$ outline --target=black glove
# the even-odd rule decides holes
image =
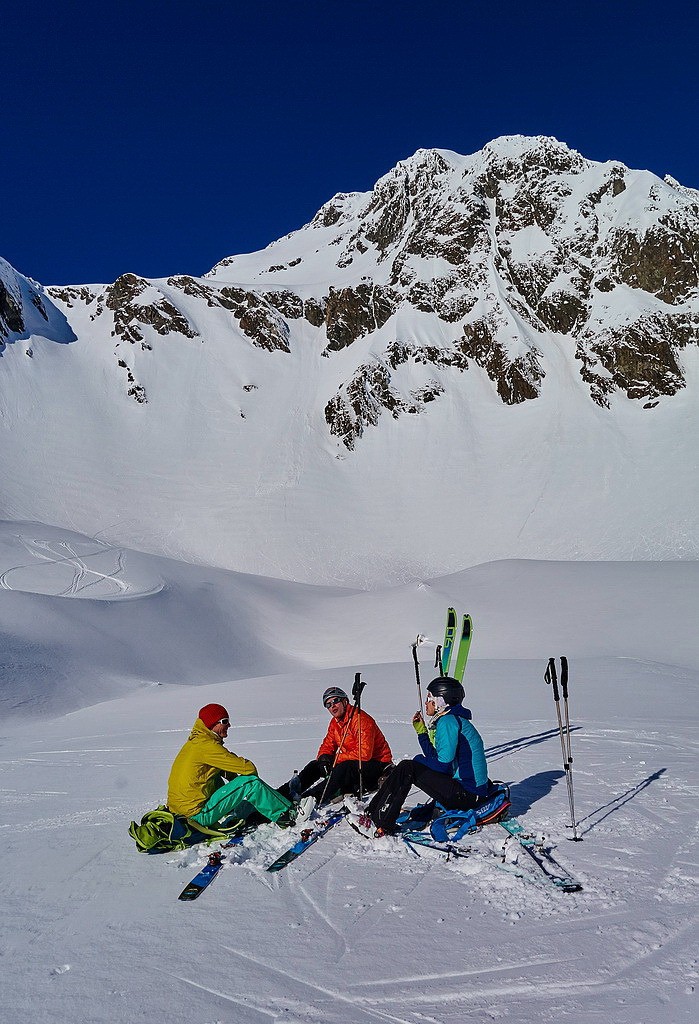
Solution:
[[[327,777],[332,769],[334,758],[328,754],[324,754],[317,758],[317,763],[323,774]]]

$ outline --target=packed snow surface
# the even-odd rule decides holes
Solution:
[[[452,576],[367,592],[299,585],[155,558],[42,524],[11,522],[0,528],[2,735],[3,995],[0,1020],[113,1023],[137,1021],[326,1024],[460,1024],[464,1021],[678,1023],[696,1019],[696,896],[697,696],[699,653],[696,631],[697,564],[504,561],[481,565]],[[550,890],[511,845],[502,863],[503,831],[491,825],[472,838],[469,858],[450,863],[427,849],[417,859],[398,840],[364,841],[343,822],[278,876],[263,871],[292,837],[267,825],[230,854],[219,877],[195,904],[179,903],[177,895],[205,860],[205,848],[149,858],[135,853],[127,823],[163,801],[170,764],[203,703],[221,701],[232,715],[228,747],[253,759],[263,778],[277,785],[314,755],[328,721],[319,696],[330,683],[350,688],[357,670],[365,681],[364,706],[381,723],[397,759],[418,752],[410,720],[418,702],[410,646],[419,631],[429,638],[420,648],[423,686],[428,683],[448,604],[474,616],[475,630],[466,677],[467,701],[486,743],[491,776],[511,783],[514,809],[526,827],[549,838],[558,857],[584,884],[580,894]],[[581,843],[570,843],[568,802],[552,694],[541,678],[549,655],[569,656],[575,793]]]

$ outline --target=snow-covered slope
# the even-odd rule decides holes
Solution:
[[[153,552],[270,576],[362,587],[441,574],[497,558],[675,559],[697,557],[697,450],[699,194],[616,162],[594,164],[553,139],[508,137],[467,158],[447,151],[420,151],[384,176],[371,193],[336,196],[304,227],[258,253],[223,259],[204,280],[181,275],[153,282],[126,273],[112,285],[41,289],[3,264],[0,291],[0,512],[8,519],[36,519]]]
[[[0,851],[4,895],[0,939],[4,968],[1,1024],[49,1019],[57,1023],[130,1024],[134,1021],[327,1024],[455,1024],[491,1020],[689,1024],[696,1015],[696,704],[699,660],[695,624],[697,566],[684,563],[583,564],[502,562],[419,584],[360,593],[251,578],[175,564],[34,524],[10,524],[0,537],[0,665],[5,709],[24,702],[9,721],[3,713]],[[451,603],[474,614],[475,632],[466,677],[468,700],[486,744],[491,776],[511,782],[514,808],[527,827],[557,845],[556,855],[583,881],[583,893],[567,895],[542,887],[523,856],[510,847],[502,863],[503,832],[495,825],[470,838],[471,856],[449,864],[427,850],[416,859],[396,839],[373,845],[342,824],[277,877],[263,872],[289,836],[265,825],[229,858],[219,878],[196,904],[178,903],[177,896],[207,855],[201,848],[162,857],[139,856],[127,834],[128,822],[163,800],[170,765],[202,703],[218,700],[232,713],[229,747],[254,759],[263,777],[278,785],[315,753],[328,719],[319,699],[326,685],[350,686],[357,670],[365,681],[364,707],[379,720],[397,758],[418,752],[410,720],[418,700],[409,645],[418,631],[440,640],[445,608]],[[554,705],[541,676],[548,656],[569,655],[575,790],[581,844],[566,843],[568,807]],[[423,681],[432,678],[433,647],[421,646]]]
[[[51,717],[146,686],[228,681],[302,669],[313,671],[360,662],[375,665],[402,661],[417,633],[428,633],[434,643],[425,656],[429,668],[446,607],[452,603],[473,613],[479,632],[474,658],[533,659],[564,648],[572,659],[587,656],[591,651],[611,657],[658,661],[658,634],[675,667],[699,671],[699,660],[693,627],[699,583],[699,562],[578,563],[507,561],[478,566],[447,577],[366,591],[305,585],[181,563],[113,546],[75,533],[35,523],[0,523],[0,680],[0,719]]]

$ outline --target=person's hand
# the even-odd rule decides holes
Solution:
[[[317,758],[318,765],[325,776],[329,774],[332,768],[333,762],[333,757],[328,754],[324,754]]]
[[[413,717],[412,724],[414,729],[418,735],[427,732],[427,728],[424,721],[421,711],[417,711]]]

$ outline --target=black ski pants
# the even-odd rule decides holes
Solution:
[[[312,760],[298,774],[298,785],[301,796],[313,795],[319,802],[322,796],[324,803],[342,794],[358,794],[360,785],[359,762],[355,760],[338,762],[327,777],[318,760]],[[362,792],[371,792],[376,789],[380,777],[387,768],[387,764],[376,760],[362,762]],[[288,782],[280,786],[278,791],[288,798],[290,794]]]
[[[389,830],[395,827],[397,818],[412,786],[416,786],[449,810],[470,810],[478,804],[478,797],[466,790],[452,776],[433,770],[418,762],[411,760],[403,760],[394,769],[369,803],[367,810],[376,826]]]

